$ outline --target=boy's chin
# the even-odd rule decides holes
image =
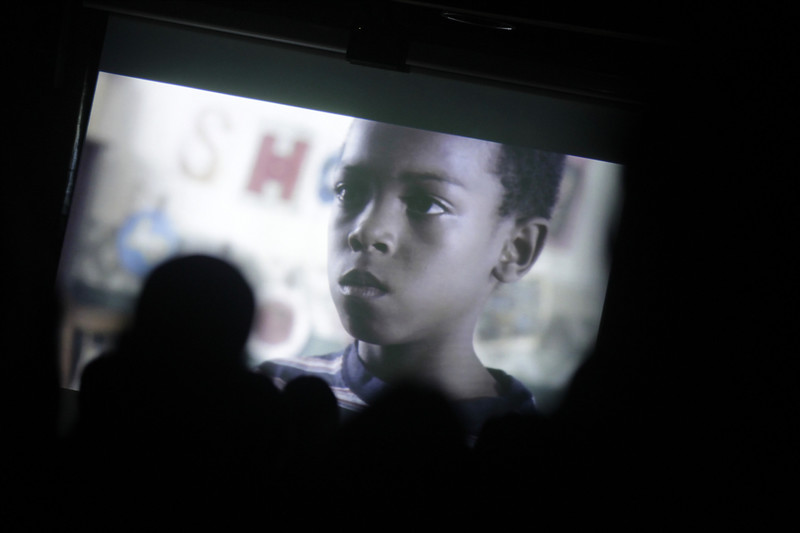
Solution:
[[[378,345],[389,345],[394,344],[398,341],[393,336],[390,329],[382,325],[362,320],[344,319],[343,324],[345,329],[352,338],[363,343]]]
[[[370,329],[361,327],[361,328],[346,327],[345,328],[351,337],[356,340],[363,343],[378,345],[386,345],[391,343],[386,336]]]

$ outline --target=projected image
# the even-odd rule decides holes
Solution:
[[[409,377],[426,381],[486,414],[500,410],[551,409],[596,340],[606,286],[608,234],[620,204],[621,167],[610,163],[391,125],[189,88],[100,73],[62,258],[59,282],[64,311],[61,335],[62,385],[77,390],[84,365],[109,348],[128,323],[142,282],[153,268],[171,257],[199,252],[225,258],[240,268],[256,293],[257,315],[247,348],[251,365],[281,382],[301,374],[320,375],[332,385],[341,406],[358,410],[387,383]]]

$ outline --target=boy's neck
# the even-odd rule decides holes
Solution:
[[[471,341],[441,344],[433,342],[420,342],[388,346],[375,345],[359,341],[357,345],[358,355],[368,369],[379,378],[388,383],[410,380],[432,386],[454,400],[498,396],[497,383],[478,358]]]

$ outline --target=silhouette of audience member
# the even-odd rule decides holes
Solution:
[[[440,391],[415,383],[400,382],[391,386],[369,406],[342,426],[338,462],[344,493],[357,494],[361,505],[366,505],[373,511],[394,513],[405,504],[412,505],[416,512],[449,513],[452,509],[444,509],[441,499],[445,493],[449,501],[462,501],[459,496],[465,486],[463,482],[469,474],[466,430],[453,404]],[[373,486],[377,490],[363,490]]]
[[[336,398],[328,384],[323,380],[314,376],[301,376],[289,382],[282,391],[282,404],[286,419],[286,431],[291,453],[315,463],[328,457],[339,428],[339,410]]]
[[[286,441],[286,452],[281,471],[283,482],[292,494],[308,490],[309,486],[327,486],[337,480],[333,475],[332,460],[340,423],[337,400],[330,386],[323,380],[314,376],[300,376],[286,384],[281,393],[281,401]]]
[[[565,475],[561,464],[557,465],[553,464],[552,437],[554,433],[551,421],[540,414],[528,415],[517,413],[507,413],[488,420],[484,425],[473,448],[473,481],[477,487],[519,487],[514,491],[499,491],[486,495],[485,502],[507,505],[536,501],[542,504],[549,499],[550,492],[553,488],[553,475]]]
[[[112,487],[118,492],[111,498],[119,498],[121,494],[151,495],[149,503],[168,507],[206,497],[216,505],[223,503],[220,498],[240,498],[257,492],[261,497],[282,445],[279,412],[279,393],[269,379],[250,371],[246,365],[245,345],[254,319],[255,301],[251,288],[240,272],[232,265],[220,259],[203,255],[192,255],[169,260],[154,269],[143,284],[130,329],[123,335],[116,349],[87,364],[82,376],[79,397],[78,435],[86,468],[85,479],[105,493]]]

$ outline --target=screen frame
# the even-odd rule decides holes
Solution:
[[[278,40],[199,28],[194,25],[109,13],[105,25],[105,39],[95,73],[101,71],[282,103],[448,133],[534,146],[541,149],[622,164],[629,159],[643,115],[641,105],[483,78],[474,74],[462,75],[422,68],[406,71],[368,66],[348,61],[341,51],[320,50]],[[313,76],[320,71],[330,75],[339,88],[323,98],[314,87]],[[494,103],[477,116],[464,117],[465,105],[488,94]],[[429,89],[419,93],[423,95],[423,105],[410,105],[408,98],[420,84]],[[71,194],[75,178],[72,174],[62,212],[66,221],[71,206]],[[281,72],[292,74],[279,85],[263,83]],[[530,119],[544,125],[541,129],[508,126],[525,124]],[[427,119],[422,110],[436,109],[435,120]],[[256,65],[265,66],[256,77],[248,77]],[[90,112],[92,91],[87,89],[88,106],[84,113]],[[404,102],[404,106],[385,105],[399,99]],[[379,102],[368,98],[369,94],[380,94]],[[340,89],[356,86],[359,90],[347,92]],[[445,91],[430,89],[442,86],[449,87]],[[80,148],[76,148],[75,159],[79,159]],[[601,321],[598,342],[603,329]]]
[[[423,69],[404,71],[367,66],[350,62],[340,53],[300,47],[296,45],[156,21],[111,14],[98,69],[111,73],[180,85],[417,128],[522,145],[616,163],[623,163],[627,159],[642,117],[642,107],[532,89],[472,76],[460,76]],[[325,79],[326,90],[320,90],[320,79]]]

